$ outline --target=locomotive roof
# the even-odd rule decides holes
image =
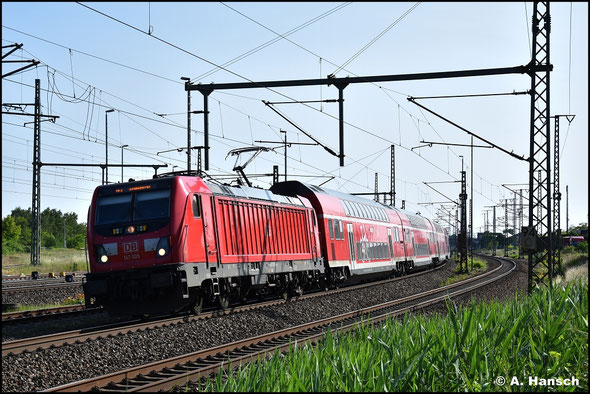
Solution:
[[[268,190],[245,186],[230,186],[218,184],[208,183],[206,184],[212,192],[217,195],[221,195],[244,198],[262,200],[271,201],[277,203],[289,204],[302,206],[304,205],[297,196],[288,196],[276,194]]]

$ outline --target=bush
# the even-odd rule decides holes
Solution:
[[[588,253],[588,245],[587,241],[583,241],[585,242],[580,242],[576,245],[574,247],[575,252]]]
[[[78,249],[84,248],[85,241],[84,243],[85,238],[83,234],[78,234],[74,236],[69,238],[68,237],[66,242],[67,248]]]
[[[574,246],[569,245],[564,247],[563,246],[562,253],[565,254],[571,254],[575,252]]]
[[[42,240],[42,246],[47,247],[55,247],[56,245],[56,239],[54,235],[53,234],[44,232],[43,234],[42,232],[41,242]]]

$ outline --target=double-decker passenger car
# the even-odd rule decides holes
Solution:
[[[321,245],[327,273],[331,282],[343,281],[351,277],[364,277],[385,274],[402,274],[416,267],[434,265],[439,261],[448,259],[449,254],[447,233],[442,227],[426,218],[370,200],[324,188],[293,181],[274,184],[270,190],[278,194],[303,196],[310,201],[318,216]]]

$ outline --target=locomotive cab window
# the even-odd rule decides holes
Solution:
[[[133,216],[134,220],[141,220],[165,218],[169,217],[170,199],[170,190],[156,190],[158,191],[153,191],[137,193],[135,199],[134,214]]]
[[[194,194],[193,193],[192,205],[193,217],[196,218],[200,218],[201,216],[200,199],[198,195]]]
[[[329,233],[330,239],[333,239],[334,237],[332,223],[332,219],[328,219],[328,223]]]
[[[129,222],[131,219],[132,209],[131,211],[132,194],[125,194],[123,195],[119,195],[99,197],[97,203],[95,225],[111,224],[121,222]]]
[[[96,207],[95,226],[101,227],[101,232],[108,225],[135,223],[139,221],[143,223],[147,221],[153,223],[163,223],[170,217],[170,189],[166,189],[116,195],[99,196],[97,202]]]

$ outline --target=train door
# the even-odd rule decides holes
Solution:
[[[352,266],[352,270],[356,269],[356,262],[355,247],[353,231],[353,224],[349,223],[347,223],[348,240],[350,257],[351,265]]]
[[[392,235],[391,228],[389,228],[387,229],[389,245],[390,257],[391,260],[394,261],[394,252],[393,248]]]
[[[309,238],[309,242],[311,246],[312,258],[314,260],[316,260],[318,255],[316,238],[317,224],[315,213],[313,211],[309,211],[309,215],[311,218],[312,226],[311,226],[309,234],[308,233]]]
[[[204,232],[204,241],[206,261],[209,265],[219,263],[218,258],[220,254],[217,247],[218,243],[216,227],[215,202],[213,196],[202,196],[201,201],[202,216]]]
[[[400,239],[403,244],[404,256],[404,257],[406,261],[408,257],[407,240],[407,230],[402,229],[401,232],[401,237]]]
[[[197,194],[193,194],[189,196],[190,201],[187,205],[187,211],[185,214],[185,218],[186,218],[182,234],[183,240],[182,260],[186,262],[206,262],[207,260],[205,244],[206,240],[204,236],[204,228],[202,211],[201,196]]]

